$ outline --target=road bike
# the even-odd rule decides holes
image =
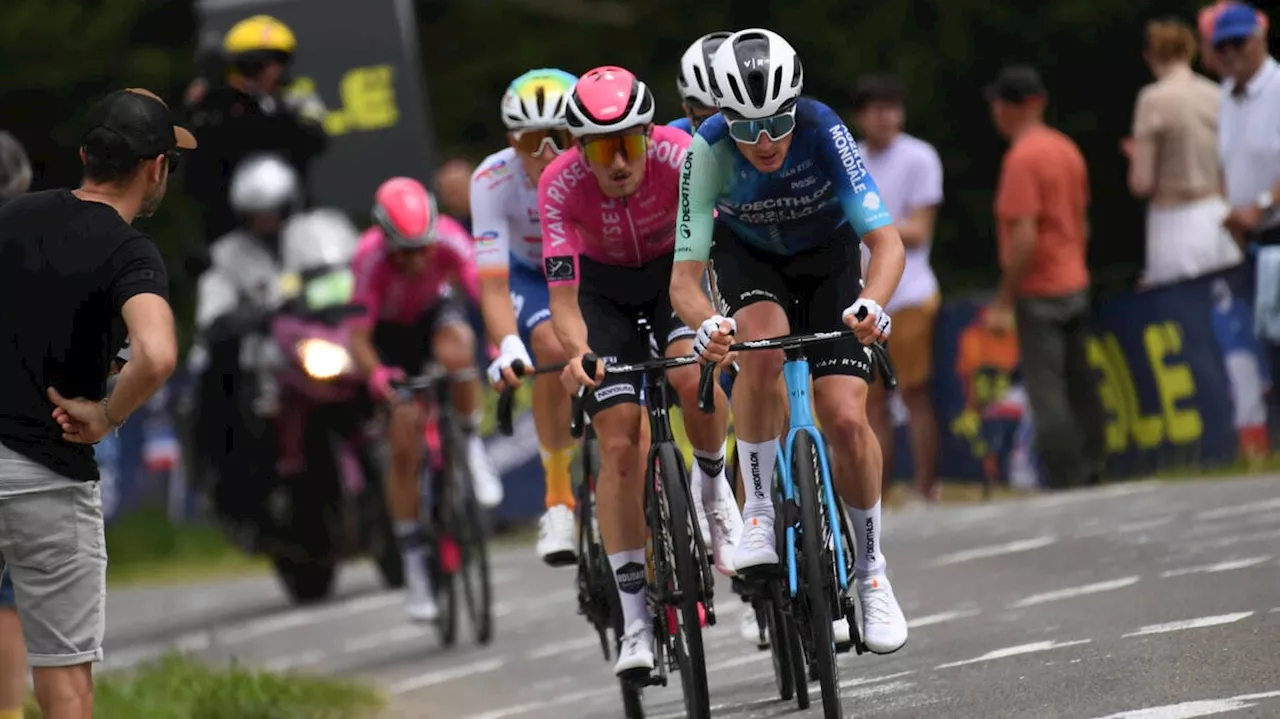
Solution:
[[[468,445],[450,400],[454,383],[471,377],[471,373],[450,373],[436,363],[430,363],[417,376],[391,382],[401,401],[417,401],[425,407],[427,416],[423,439],[426,449],[420,483],[421,516],[430,516],[430,529],[424,529],[428,542],[427,567],[440,611],[437,626],[442,644],[452,646],[456,643],[459,612],[459,588],[476,641],[484,645],[491,641],[493,632],[493,602],[488,547],[490,529],[487,518],[474,494],[474,484],[467,451]]]
[[[612,569],[601,539],[595,513],[596,482],[600,465],[599,450],[594,428],[583,411],[581,402],[574,402],[571,420],[571,435],[580,441],[581,480],[575,488],[575,513],[577,528],[577,567],[578,611],[597,632],[605,662],[613,659],[620,648],[625,629]],[[499,432],[507,436],[513,435],[514,388],[507,387],[500,393],[497,408],[497,424]],[[626,719],[643,719],[644,713],[640,687],[629,681],[619,679]],[[510,367],[517,376],[562,372],[565,364],[534,368],[527,367],[518,359]]]
[[[844,507],[835,495],[825,443],[814,422],[810,394],[810,367],[804,348],[809,345],[852,337],[852,329],[787,336],[736,343],[730,347],[730,352],[784,350],[783,375],[789,399],[789,428],[781,444],[778,465],[782,491],[775,491],[779,554],[782,587],[765,595],[769,603],[787,599],[810,675],[819,681],[826,719],[841,719],[843,714],[832,622],[843,617],[850,623],[851,647],[861,655],[865,650],[855,617],[856,608],[849,592],[854,564],[854,543]],[[865,347],[868,361],[891,390],[897,385],[889,353],[880,343]],[[708,363],[703,368],[699,389],[700,401],[711,396],[715,379],[715,366]],[[782,641],[781,633],[791,634],[784,618],[778,633],[773,635],[771,647],[793,646],[792,640]],[[792,326],[802,326],[795,316],[800,305],[792,303]],[[761,584],[778,584],[765,574]],[[803,684],[797,677],[792,683]]]

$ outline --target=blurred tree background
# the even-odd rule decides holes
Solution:
[[[995,135],[981,90],[1003,64],[1022,62],[1038,65],[1051,92],[1049,121],[1079,142],[1089,163],[1093,190],[1091,261],[1100,290],[1131,287],[1142,261],[1143,207],[1128,195],[1119,140],[1128,134],[1136,92],[1151,79],[1141,56],[1142,27],[1154,15],[1178,15],[1191,22],[1204,0],[1148,0],[1124,4],[1108,0],[888,0],[873,4],[820,0],[744,0],[695,4],[671,0],[416,0],[424,71],[441,153],[477,160],[505,144],[497,103],[509,80],[532,66],[556,66],[578,73],[600,64],[626,65],[654,88],[663,121],[680,115],[674,80],[680,55],[693,38],[715,30],[767,25],[795,44],[805,64],[807,93],[845,112],[852,83],[861,72],[896,72],[909,88],[907,130],[937,146],[944,162],[947,194],[932,255],[946,294],[989,287],[996,275],[991,212],[994,185],[1005,144]],[[97,96],[121,86],[146,86],[176,104],[192,74],[197,21],[191,2],[179,0],[5,0],[0,5],[0,125],[25,143],[36,167],[36,189],[76,184],[79,175],[77,119]],[[172,261],[179,316],[190,319],[190,278],[183,277],[177,248],[195,232],[188,205],[176,186],[160,215],[143,223]]]

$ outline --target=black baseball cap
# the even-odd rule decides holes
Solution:
[[[188,130],[174,125],[168,106],[156,95],[148,90],[137,88],[129,88],[114,92],[101,100],[90,109],[86,120],[85,135],[98,128],[106,129],[115,135],[139,158],[152,158],[176,149],[187,150],[195,149],[197,145],[195,138]]]
[[[985,88],[984,93],[988,101],[999,100],[1014,103],[1020,103],[1034,97],[1044,97],[1047,93],[1039,74],[1035,68],[1025,65],[1012,65],[1002,69],[994,81]]]

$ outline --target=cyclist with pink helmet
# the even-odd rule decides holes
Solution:
[[[561,380],[572,393],[587,386],[586,408],[591,414],[602,452],[596,506],[601,536],[614,571],[626,628],[615,669],[618,674],[654,669],[652,624],[646,602],[644,580],[646,528],[643,499],[641,440],[645,426],[640,408],[640,376],[586,375],[581,360],[587,353],[619,362],[642,361],[651,353],[647,338],[639,337],[632,320],[638,312],[647,315],[661,352],[668,356],[690,355],[694,333],[672,311],[668,289],[675,245],[679,175],[691,137],[680,129],[654,125],[654,99],[646,85],[625,69],[607,66],[590,70],[579,79],[569,100],[565,118],[579,145],[561,154],[541,175],[538,191],[544,270],[549,286],[552,327],[570,360]],[[729,575],[742,521],[723,470],[728,404],[718,387],[715,414],[687,411],[683,418],[697,461],[691,478],[700,522],[707,522],[717,569]],[[699,370],[693,365],[670,371],[668,378],[683,407],[696,408]]]
[[[453,298],[459,290],[478,300],[478,282],[470,234],[455,220],[439,213],[434,197],[416,180],[399,176],[383,183],[376,192],[373,213],[375,224],[363,235],[352,266],[355,277],[354,303],[363,305],[365,312],[352,320],[350,338],[352,357],[367,375],[370,391],[376,401],[392,403],[388,432],[390,456],[385,485],[389,511],[402,552],[407,589],[406,613],[411,621],[433,621],[438,613],[423,561],[426,549],[418,516],[420,467],[424,416],[416,403],[398,402],[391,381],[419,371],[432,357],[450,372],[475,371],[476,339],[464,313]],[[473,422],[463,429],[470,432],[468,458],[476,484],[477,498],[488,507],[496,506],[502,499],[502,486],[489,466]],[[474,380],[453,389],[454,408],[460,417],[479,419],[481,386],[477,370]]]

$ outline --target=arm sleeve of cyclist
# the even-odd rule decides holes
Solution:
[[[819,144],[819,157],[834,183],[837,195],[847,219],[859,236],[892,224],[892,219],[881,197],[877,187],[862,159],[856,142],[846,126],[835,113],[827,106],[814,102],[814,111],[822,131],[822,139]]]
[[[473,302],[479,303],[479,282],[475,255],[470,235],[462,225],[451,218],[442,217],[440,230],[443,247],[447,248],[454,264],[454,280],[467,294]]]
[[[354,316],[348,321],[351,326],[367,328],[372,327],[381,310],[381,296],[378,290],[384,257],[380,232],[375,229],[370,229],[363,238],[352,262],[352,270],[354,277],[354,286],[351,303],[364,307],[364,312]]]
[[[471,180],[470,205],[476,257],[476,266],[480,277],[505,277],[509,274],[510,230],[509,214],[505,206],[508,201],[508,189],[516,176],[510,169],[502,166],[514,160],[501,158],[500,153],[488,157],[474,173]]]
[[[677,221],[677,238],[674,261],[690,261],[707,262],[710,253],[714,221],[715,203],[720,191],[720,172],[714,150],[701,135],[695,135],[689,147],[680,177],[679,202]]]
[[[564,178],[573,172],[572,164],[580,161],[579,151],[575,148],[560,155],[543,173],[539,181],[538,202],[542,240],[544,272],[549,287],[578,285],[579,281],[579,254],[580,240],[572,214],[574,207],[573,191],[582,177]]]

